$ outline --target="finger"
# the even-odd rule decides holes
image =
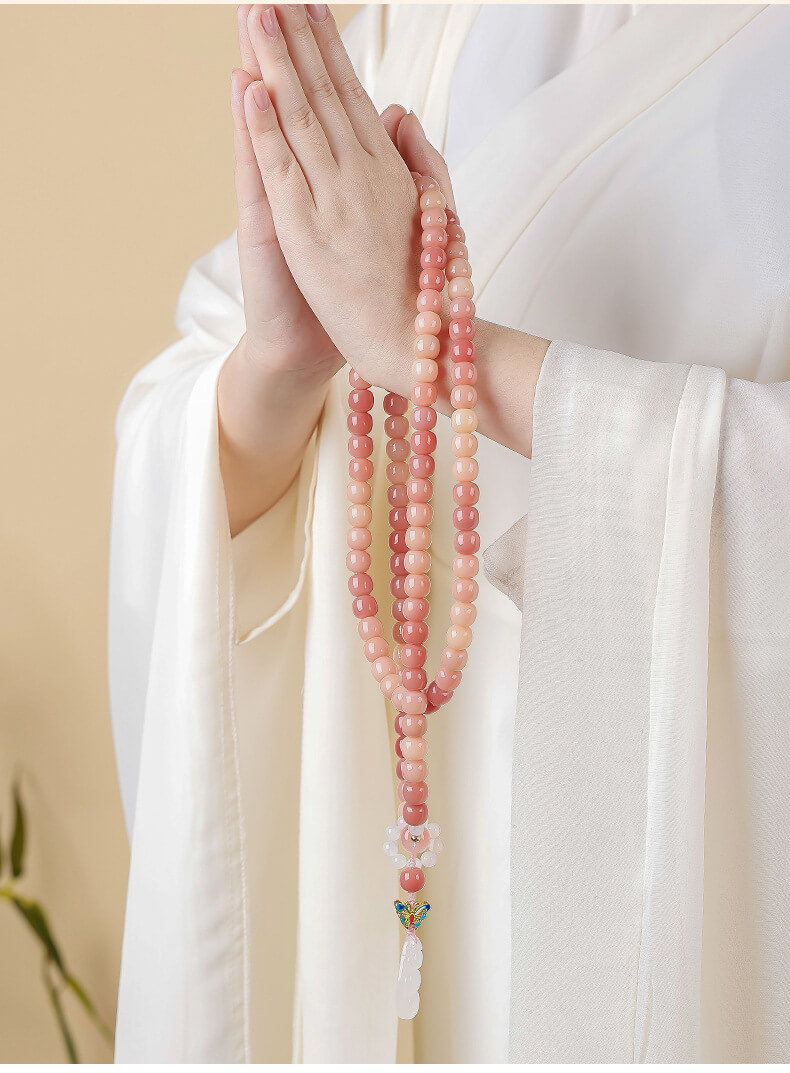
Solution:
[[[245,116],[244,100],[247,87],[254,82],[248,72],[234,69],[231,79],[231,108],[234,126],[235,170],[235,180],[240,228],[246,228],[251,215],[259,215],[262,209],[268,210],[268,206],[262,177],[255,155]]]
[[[326,4],[308,6],[314,36],[329,74],[360,144],[372,154],[385,150],[390,151],[389,139],[376,109],[357,76],[343,44],[334,19]]]
[[[442,156],[428,141],[421,125],[415,114],[411,112],[401,120],[398,128],[397,147],[404,161],[411,171],[415,171],[433,178],[438,182],[450,208],[455,211],[455,202],[449,172]]]
[[[295,214],[312,204],[310,189],[298,162],[280,127],[277,114],[264,83],[260,81],[249,84],[245,92],[244,99],[245,116],[256,160],[262,176],[265,190],[276,220],[279,213]]]
[[[261,69],[268,93],[276,111],[275,123],[290,147],[313,192],[320,188],[322,177],[335,172],[337,167],[322,127],[308,101],[290,58],[274,7],[254,5],[248,17],[248,26],[251,42]]]
[[[388,135],[395,146],[397,147],[397,134],[400,123],[407,113],[403,107],[397,104],[390,104],[381,114],[381,120]]]
[[[295,71],[307,98],[323,129],[334,156],[338,160],[352,148],[358,148],[358,141],[332,80],[327,71],[304,6],[304,5],[278,5],[278,18]]]
[[[237,26],[242,68],[255,80],[260,80],[262,75],[258,61],[251,43],[247,23],[253,4],[241,4],[237,10]]]

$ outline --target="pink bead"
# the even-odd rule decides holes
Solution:
[[[426,762],[422,760],[418,760],[412,761],[406,760],[402,762],[402,776],[405,782],[413,783],[425,781],[428,773],[428,766]]]
[[[388,490],[387,495],[388,502],[392,507],[406,506],[408,502],[406,483],[394,483]]]
[[[380,619],[374,616],[360,620],[358,623],[358,631],[360,638],[364,641],[377,637],[383,637],[383,625]]]
[[[368,458],[351,458],[349,462],[349,475],[353,481],[368,481],[372,478],[374,470],[372,461]]]
[[[428,628],[425,622],[409,621],[402,624],[401,629],[404,644],[409,645],[423,645],[428,635]]]
[[[430,269],[435,268],[441,270],[445,268],[447,261],[446,254],[439,244],[429,244],[423,251],[420,258],[420,264],[423,269]]]
[[[353,573],[366,572],[369,568],[371,564],[371,557],[369,552],[361,550],[353,550],[348,552],[346,559],[347,568]]]
[[[446,213],[443,209],[437,208],[429,208],[422,213],[420,222],[423,230],[430,228],[438,228],[445,232],[448,222]]]
[[[404,560],[405,558],[405,554],[395,554],[390,557],[390,570],[394,575],[405,576],[409,572],[406,568]]]
[[[424,804],[428,796],[428,788],[426,782],[420,782],[416,783],[403,783],[403,799],[406,804]]]
[[[405,598],[407,594],[405,590],[406,578],[404,577],[393,577],[390,582],[390,591],[392,596],[401,600]]]
[[[456,240],[450,241],[448,238],[447,255],[449,259],[461,257],[468,260],[469,254],[468,248],[463,242]]]
[[[438,373],[438,368],[435,360],[440,352],[440,343],[435,335],[418,335],[414,341],[413,350],[416,359],[412,365],[412,377],[419,382],[434,382]],[[431,364],[422,364],[430,360]]]
[[[412,867],[407,867],[402,870],[400,874],[400,885],[403,890],[409,893],[415,893],[423,888],[425,881],[424,873],[420,868]],[[422,195],[425,197],[429,195]]]
[[[419,203],[421,211],[426,211],[433,208],[437,208],[444,210],[446,206],[446,201],[443,195],[439,189],[432,188],[426,190],[420,197]]]
[[[391,702],[398,711],[402,711],[403,699],[407,691],[403,688],[402,681],[393,691],[390,697]]]
[[[435,434],[431,431],[414,431],[411,437],[411,447],[415,454],[424,455],[432,454],[435,450],[437,445],[437,439]]]
[[[423,478],[411,478],[406,485],[408,498],[414,503],[428,503],[432,497],[433,491],[432,483],[429,479]]]
[[[471,643],[473,638],[472,630],[469,627],[452,625],[448,630],[446,639],[448,647],[459,649],[467,649]]]
[[[453,486],[453,497],[456,503],[460,506],[472,506],[476,504],[479,498],[479,487],[473,482],[459,482]]]
[[[412,173],[412,176],[415,180],[415,184],[418,194],[418,198],[429,189],[438,189],[438,182],[429,176],[423,176],[416,173]]]
[[[356,503],[367,503],[371,496],[371,488],[369,483],[365,481],[354,481],[349,484],[347,488],[348,499]]]
[[[424,715],[418,715],[406,714],[401,717],[399,727],[402,734],[409,737],[423,737],[427,729],[427,720]]]
[[[470,457],[476,453],[478,445],[477,437],[474,434],[462,433],[453,436],[451,444],[453,454],[457,457]]]
[[[452,692],[460,685],[461,679],[461,672],[457,671],[452,671],[441,665],[437,670],[435,679],[437,687],[443,692]]]
[[[349,371],[349,383],[352,388],[363,389],[367,389],[371,387],[370,383],[366,381],[354,370],[350,368]]]
[[[466,234],[457,221],[453,223],[448,222],[447,231],[449,241],[456,241],[465,242]]]
[[[470,603],[464,603],[454,602],[451,607],[450,612],[450,618],[453,625],[468,627],[472,625],[476,619],[477,611],[474,605]]]
[[[411,455],[409,459],[409,469],[413,477],[418,478],[429,478],[433,475],[435,468],[435,458],[431,455]]]
[[[445,272],[437,269],[424,269],[420,274],[418,284],[420,290],[431,290],[442,291],[445,284]]]
[[[404,563],[409,574],[427,574],[430,569],[431,563],[431,558],[426,550],[412,550],[407,552],[404,558]]]
[[[425,663],[427,655],[425,647],[419,644],[406,644],[402,646],[400,654],[402,665],[406,668],[415,668],[422,667]],[[424,714],[420,711],[418,714]]]
[[[363,651],[366,659],[372,663],[377,659],[382,657],[386,657],[389,651],[389,645],[384,637],[374,637],[364,642],[363,647]]]
[[[372,430],[373,422],[372,415],[368,412],[356,412],[352,411],[347,418],[347,425],[349,432],[359,435],[366,435]]]
[[[426,694],[430,708],[432,706],[437,709],[450,700],[452,696],[452,691],[447,691],[441,690],[437,684],[433,681],[428,687]]]
[[[404,461],[391,461],[386,468],[386,474],[388,479],[391,484],[400,484],[405,485],[410,476],[408,466]]]
[[[476,576],[479,570],[479,561],[476,555],[472,554],[465,555],[463,554],[455,557],[452,564],[453,572],[457,578],[466,579],[470,579]]]
[[[420,526],[412,526],[406,531],[405,538],[406,547],[410,550],[414,550],[425,551],[431,546],[432,538],[430,530],[426,527]]]
[[[476,310],[474,302],[470,299],[463,297],[459,297],[451,301],[450,308],[450,317],[455,320],[464,319],[470,319],[474,318]]]
[[[349,547],[354,550],[367,550],[371,543],[372,539],[371,534],[369,529],[361,527],[353,527],[348,531],[347,538],[347,542]]]
[[[400,685],[400,677],[394,672],[383,676],[379,681],[379,686],[382,693],[386,698],[390,698],[395,688]]]
[[[393,392],[389,392],[385,397],[383,406],[386,413],[390,415],[401,415],[405,414],[408,407],[407,399]]]
[[[355,617],[360,618],[375,616],[378,610],[378,606],[374,597],[370,595],[366,595],[357,598],[352,601],[352,610]]]
[[[460,277],[469,278],[471,275],[471,268],[468,260],[461,258],[453,258],[447,263],[446,274],[448,280],[453,280]]]
[[[391,612],[394,618],[398,621],[405,621],[405,617],[402,610],[403,604],[403,600],[394,600],[391,605]]]
[[[454,386],[473,386],[477,383],[478,375],[476,366],[469,362],[454,363],[450,373],[452,382]]]
[[[386,418],[384,425],[384,432],[390,438],[395,439],[404,438],[408,435],[409,429],[409,421],[407,417],[403,415],[394,415]]]
[[[474,287],[470,278],[463,276],[459,276],[450,280],[448,287],[448,294],[451,300],[460,297],[472,298],[474,294]]]
[[[414,575],[408,575],[404,580],[404,596],[423,598],[427,597],[431,588],[430,577],[426,574],[416,574]]]
[[[408,517],[408,507],[397,507],[390,510],[388,517],[390,526],[394,530],[406,530],[409,524]]]
[[[448,240],[446,233],[443,229],[436,227],[430,227],[422,231],[421,240],[422,249],[441,249],[444,253],[444,248],[447,244]]]
[[[413,385],[411,392],[411,399],[415,406],[432,406],[436,401],[438,394],[438,390],[435,383],[431,382],[418,382]]]
[[[414,323],[415,331],[420,335],[437,335],[441,330],[442,324],[441,317],[436,313],[428,311],[418,313]]]
[[[452,341],[469,340],[473,340],[475,333],[475,322],[467,318],[455,319],[450,321],[449,330],[449,336]]]
[[[466,664],[468,659],[468,655],[466,650],[447,647],[442,652],[440,663],[451,671],[462,671]]]
[[[401,677],[405,688],[416,691],[424,692],[427,685],[427,676],[424,668],[404,668],[401,672]],[[400,627],[402,630],[402,623]]]
[[[400,708],[406,715],[419,715],[424,714],[427,702],[424,694],[419,692],[414,691],[404,690],[404,694]]]
[[[417,308],[419,312],[428,312],[441,313],[442,307],[442,296],[440,292],[436,290],[424,290],[419,293],[417,300]]]
[[[430,430],[435,426],[437,418],[436,410],[430,406],[423,407],[419,406],[412,409],[411,417],[411,424],[414,429],[419,430]]]
[[[363,412],[371,410],[374,404],[374,397],[372,392],[368,389],[354,389],[349,394],[348,400],[350,409],[357,412]]]
[[[408,546],[406,539],[405,531],[392,531],[388,538],[388,545],[391,551],[395,553],[404,553],[408,550]]]
[[[465,556],[475,555],[480,550],[480,538],[478,533],[471,531],[464,532],[460,531],[455,534],[454,541],[454,548],[460,555]]]
[[[477,429],[478,423],[477,415],[473,409],[465,408],[455,409],[452,415],[451,422],[454,433],[472,433]]]
[[[479,474],[479,465],[475,458],[469,457],[456,458],[453,464],[453,476],[456,482],[475,481]]]
[[[451,343],[450,351],[450,355],[453,362],[474,362],[476,359],[476,347],[474,343],[471,339],[457,339]]]
[[[409,597],[403,600],[403,612],[404,618],[408,621],[424,621],[427,617],[429,610],[428,602],[425,598],[417,597]]]
[[[452,593],[453,599],[459,602],[473,602],[477,597],[479,590],[477,582],[473,579],[458,578],[453,582],[452,589]]]
[[[479,523],[479,515],[477,509],[473,507],[459,507],[454,510],[452,518],[454,527],[459,530],[472,530],[476,528]]]
[[[404,802],[403,817],[408,825],[416,826],[425,824],[428,818],[428,810],[426,805],[406,805]],[[416,847],[412,852],[416,852]]]
[[[393,461],[399,462],[404,461],[408,458],[409,452],[409,445],[406,439],[400,438],[388,440],[386,447],[387,456]]]
[[[427,503],[410,503],[407,509],[407,519],[410,526],[426,527],[431,524],[433,513],[432,507]]]
[[[349,523],[353,526],[358,527],[368,527],[372,520],[372,509],[366,504],[352,504],[349,505],[347,513]]]
[[[355,573],[348,580],[348,584],[349,590],[352,596],[362,596],[369,595],[373,589],[373,579],[366,573]]]
[[[362,436],[352,435],[349,439],[348,443],[349,453],[355,457],[368,457],[372,454],[373,448],[373,441],[371,437],[364,435]]]

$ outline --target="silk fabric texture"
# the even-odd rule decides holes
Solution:
[[[396,99],[422,116],[428,137],[448,153],[475,274],[479,315],[552,339],[536,392],[532,464],[482,439],[480,485],[486,572],[479,627],[460,694],[430,727],[433,818],[444,824],[447,850],[431,879],[435,910],[427,926],[423,1004],[410,1045],[417,1061],[785,1061],[790,1054],[787,767],[790,759],[790,390],[789,13],[777,7],[641,8],[637,14],[533,9],[558,47],[541,84],[526,85],[517,64],[481,78],[480,64],[515,38],[509,8],[368,8],[350,24],[348,48],[379,108]],[[216,374],[244,328],[235,242],[229,239],[191,269],[176,312],[182,339],[136,376],[119,411],[110,593],[110,681],[120,779],[132,843],[119,1004],[118,1061],[393,1061],[399,1052],[394,997],[398,926],[392,906],[397,880],[379,845],[395,807],[387,712],[360,654],[345,585],[345,433],[340,374],[296,485],[270,513],[231,542],[217,456]],[[439,548],[450,547],[449,462],[439,446],[434,594],[449,588]],[[459,133],[472,87],[478,103],[472,146]],[[387,563],[382,525],[375,568],[381,586]],[[381,512],[386,482],[373,493]]]

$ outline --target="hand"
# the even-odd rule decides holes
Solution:
[[[407,374],[411,364],[419,243],[416,189],[408,170],[385,126],[357,78],[326,5],[316,5],[309,19],[303,5],[273,7],[254,5],[247,20],[250,41],[264,80],[249,83],[244,95],[244,111],[280,248],[297,286],[340,353],[369,380],[390,386],[395,365]]]
[[[231,95],[236,163],[235,175],[238,213],[238,242],[247,331],[244,343],[244,358],[251,361],[253,369],[284,374],[292,373],[327,381],[344,361],[305,300],[294,280],[278,243],[270,207],[247,127],[244,109],[244,95],[250,84],[261,78],[261,71],[250,41],[247,25],[251,5],[241,5],[238,10],[238,35],[243,68],[232,73]]]

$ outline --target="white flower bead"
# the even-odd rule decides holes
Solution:
[[[389,856],[393,856],[397,854],[399,850],[399,845],[397,841],[389,841],[384,844],[384,852]]]
[[[394,866],[399,869],[403,868],[407,865],[408,861],[407,857],[403,853],[398,853],[392,857],[392,861]]]
[[[434,838],[438,837],[441,833],[441,827],[436,823],[432,822],[427,824],[427,830],[430,837]]]
[[[423,823],[422,825],[410,826],[409,829],[411,837],[418,840],[421,838],[425,830],[425,826]]]
[[[440,838],[437,837],[432,839],[430,843],[430,850],[438,855],[444,850],[445,846],[444,841]]]
[[[399,833],[407,826],[407,822],[401,816],[398,821],[398,829]]]
[[[386,832],[386,838],[389,843],[393,841],[397,842],[400,837],[401,829],[398,825],[392,825],[387,827]]]
[[[429,850],[420,855],[420,864],[424,867],[429,868],[434,866],[437,862],[437,858],[435,854]]]

